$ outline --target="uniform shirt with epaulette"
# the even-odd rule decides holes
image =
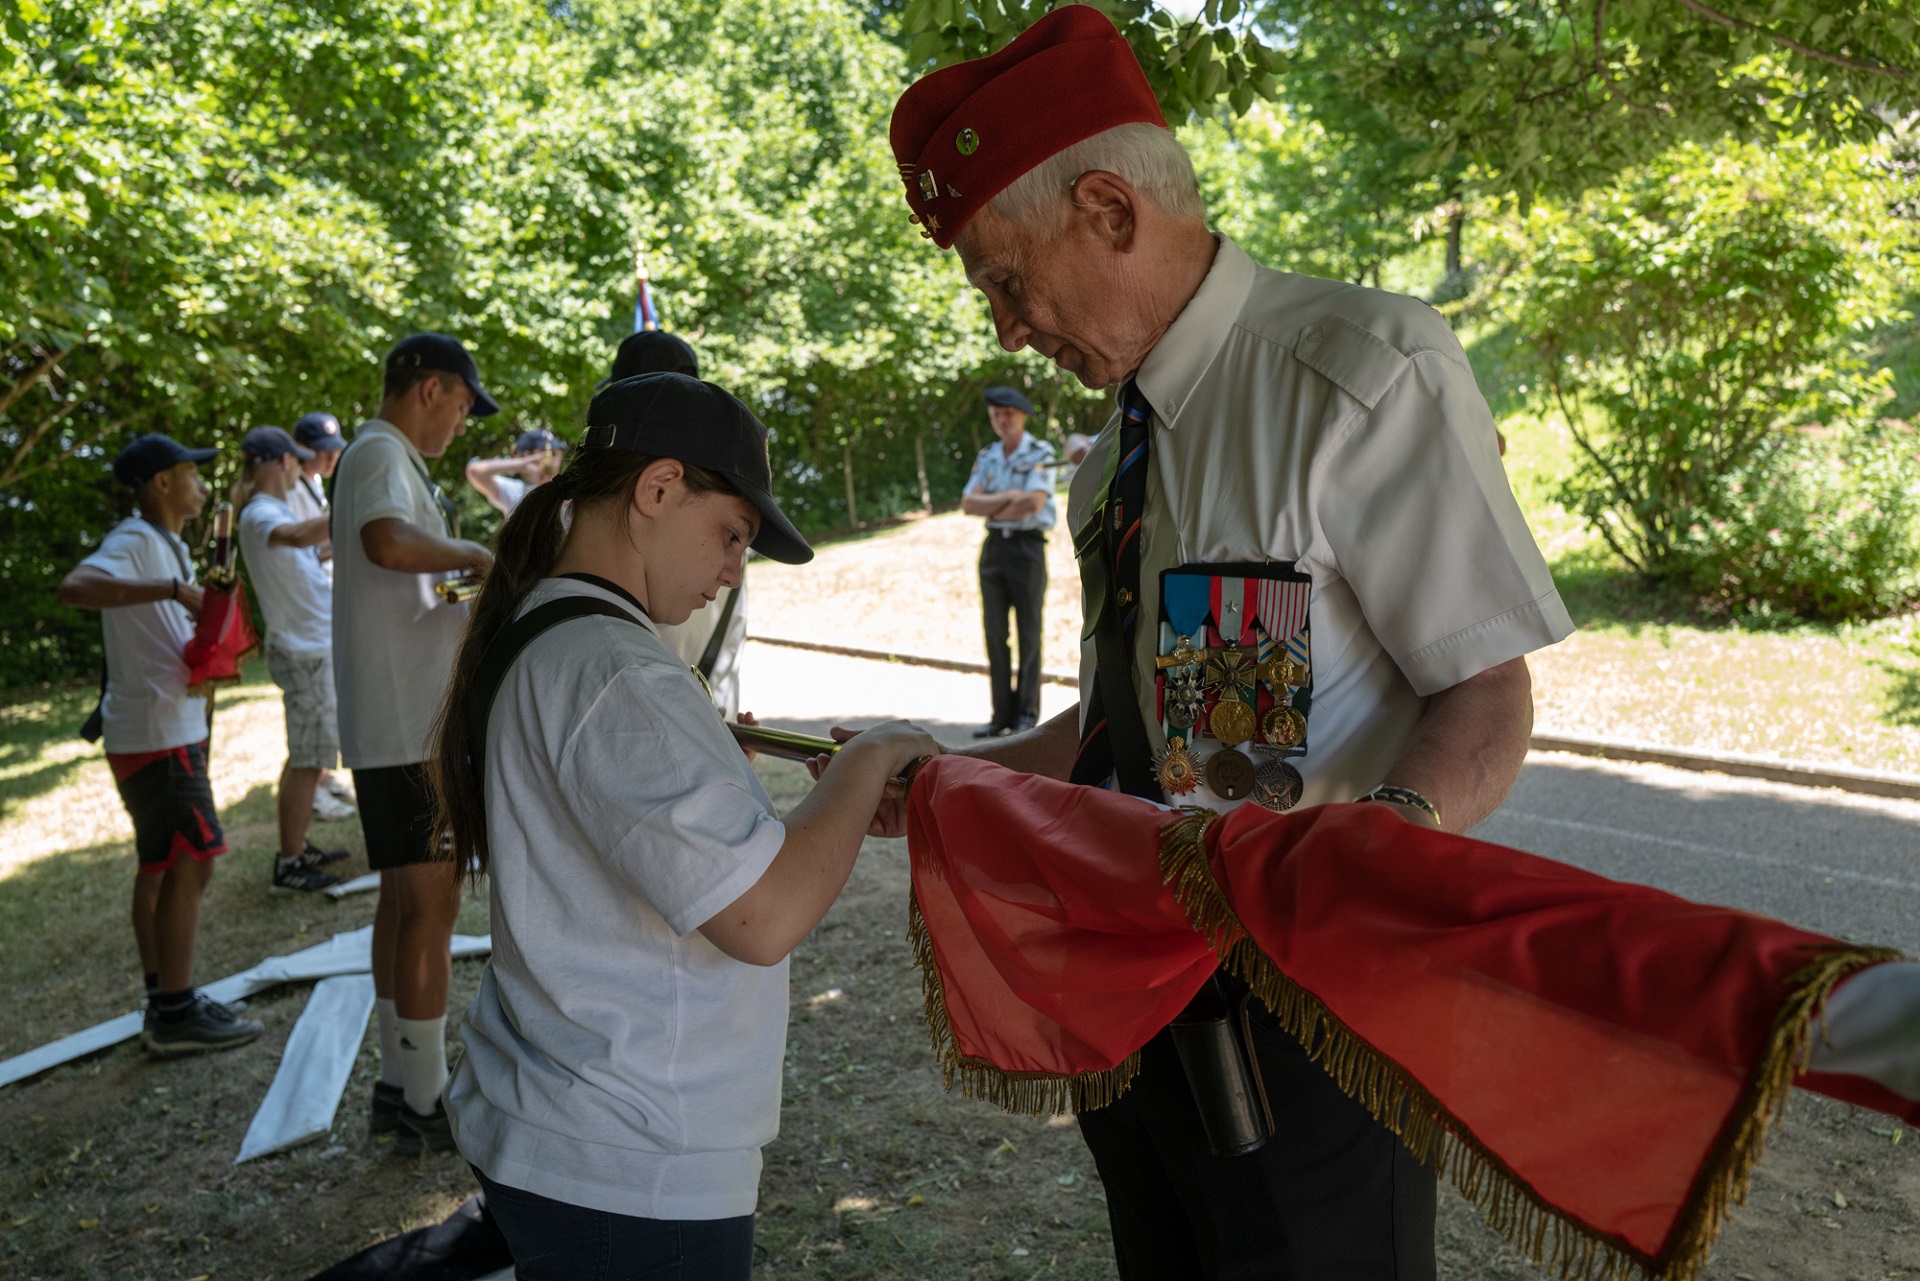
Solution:
[[[1207,784],[1206,759],[1226,745],[1208,730],[1219,702],[1245,700],[1247,714],[1221,718],[1249,762],[1280,758],[1305,781],[1299,805],[1348,800],[1378,784],[1403,746],[1430,695],[1570,635],[1572,624],[1511,491],[1498,455],[1494,423],[1458,341],[1440,314],[1414,298],[1262,268],[1222,236],[1202,286],[1142,364],[1134,381],[1153,407],[1133,685],[1153,748],[1165,756],[1171,735],[1190,748],[1196,786],[1168,800],[1231,809]],[[1100,435],[1072,482],[1068,522],[1076,537],[1103,509],[1118,416]],[[1081,690],[1095,687],[1095,644],[1083,641]],[[1195,703],[1181,709],[1172,682],[1184,677]],[[1182,634],[1192,640],[1185,667],[1173,661]]]
[[[1047,496],[1041,508],[1030,516],[1012,521],[988,519],[985,523],[989,529],[1013,531],[1045,531],[1054,528],[1057,518],[1053,489],[1055,458],[1052,445],[1029,431],[1024,433],[1020,442],[1010,455],[997,440],[980,451],[964,491],[985,494],[1027,491],[1044,492]]]

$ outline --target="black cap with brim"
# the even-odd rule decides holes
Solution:
[[[345,449],[345,441],[336,418],[332,415],[322,412],[313,412],[301,416],[296,422],[292,432],[294,439],[302,445],[317,452],[333,452]]]
[[[588,429],[578,445],[581,451],[610,448],[672,459],[719,474],[760,511],[762,521],[752,548],[771,559],[794,565],[811,561],[813,550],[773,500],[766,428],[743,403],[720,387],[681,374],[653,373],[612,382],[594,397],[588,409]]]
[[[984,398],[988,404],[1002,407],[1015,408],[1030,416],[1036,412],[1030,400],[1015,388],[1001,385],[987,387],[984,393]]]
[[[501,407],[481,386],[477,364],[462,343],[447,335],[427,332],[411,334],[399,341],[386,357],[386,369],[415,368],[455,374],[461,377],[476,398],[468,417],[487,417],[498,413]]]
[[[688,343],[676,335],[660,330],[637,331],[623,339],[615,355],[609,377],[600,384],[601,389],[613,382],[650,373],[677,373],[696,378],[700,376],[697,355]]]
[[[112,466],[114,476],[123,484],[135,489],[142,487],[155,476],[183,462],[206,463],[219,455],[216,448],[188,449],[166,435],[154,433],[138,436],[117,455]]]

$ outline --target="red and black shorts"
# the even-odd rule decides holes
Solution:
[[[106,755],[134,827],[140,874],[161,874],[172,868],[181,855],[205,861],[225,853],[228,849],[215,807],[207,764],[207,741],[159,751]]]

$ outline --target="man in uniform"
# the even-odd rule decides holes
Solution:
[[[451,936],[459,904],[456,865],[429,846],[434,810],[427,774],[434,728],[467,623],[468,607],[442,601],[433,585],[449,575],[484,572],[493,561],[486,547],[449,535],[447,500],[430,478],[424,459],[442,456],[469,418],[497,413],[499,406],[482,388],[476,364],[461,343],[445,335],[424,332],[403,338],[387,355],[380,413],[360,426],[339,464],[332,509],[337,568],[332,637],[342,759],[352,769],[370,867],[382,875],[373,929],[372,958],[382,1059],[371,1105],[372,1130],[393,1133],[396,1151],[451,1150],[452,1140],[441,1097],[447,1075],[444,1038]]]
[[[1438,313],[1408,297],[1267,270],[1207,227],[1190,161],[1169,131],[1129,45],[1094,8],[1059,7],[996,55],[935,71],[907,91],[894,112],[890,136],[915,221],[938,246],[956,248],[1008,351],[1033,347],[1090,386],[1115,388],[1120,408],[1077,471],[1068,506],[1093,633],[1082,646],[1082,708],[971,751],[1012,768],[1188,805],[1384,803],[1408,821],[1464,832],[1497,807],[1523,762],[1532,716],[1526,654],[1562,639],[1572,626],[1502,473],[1492,419],[1456,338]],[[1434,1178],[1254,1002],[1249,1045],[1276,1122],[1275,1137],[1244,1156],[1210,1153],[1182,1064],[1165,1030],[1144,1048],[1142,1074],[1115,1104],[1080,1117],[1107,1194],[1119,1272],[1126,1281],[1202,1276],[1401,1281],[1434,1277]],[[1224,974],[1214,981],[1229,1002],[1246,994]]]
[[[708,684],[715,705],[730,719],[739,715],[743,651],[747,638],[747,603],[744,580],[738,588],[723,589],[714,601],[681,624],[657,626],[656,630],[681,659],[697,670]],[[699,378],[698,358],[691,346],[678,336],[661,330],[642,330],[625,337],[617,349],[609,376],[599,386],[650,373],[676,373]]]
[[[58,586],[62,605],[101,612],[106,669],[97,726],[90,720],[82,735],[93,739],[103,731],[108,762],[134,828],[137,864],[131,915],[148,1001],[142,1037],[150,1053],[165,1057],[229,1048],[255,1038],[264,1028],[197,990],[191,982],[202,904],[215,859],[227,850],[208,774],[208,723],[205,698],[190,690],[184,651],[203,601],[181,529],[203,511],[209,492],[197,469],[218,451],[185,448],[167,436],[154,434],[136,438],[114,459],[113,476],[131,491],[139,513],[120,522]]]
[[[1057,522],[1053,495],[1054,453],[1051,444],[1027,432],[1026,423],[1035,410],[1027,398],[1013,387],[991,386],[984,393],[991,425],[998,440],[981,450],[961,498],[963,512],[984,518],[987,532],[978,565],[991,693],[991,718],[974,736],[978,738],[996,737],[1032,728],[1038,721],[1048,534]],[[1019,648],[1017,676],[1008,651],[1008,614],[1012,610]]]

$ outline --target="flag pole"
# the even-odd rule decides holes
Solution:
[[[636,300],[634,322],[634,333],[659,329],[658,316],[650,289],[650,276],[640,243],[636,237],[634,249]]]

